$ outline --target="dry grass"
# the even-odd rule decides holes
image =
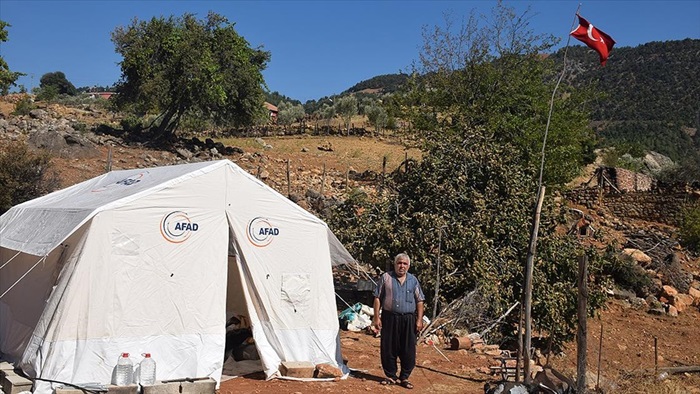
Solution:
[[[267,149],[254,138],[229,138],[221,140],[224,144],[239,147],[248,153],[262,153],[274,159],[289,159],[293,165],[302,165],[306,167],[322,168],[325,164],[328,168],[344,172],[350,167],[356,171],[361,172],[368,170],[382,172],[382,164],[385,157],[387,162],[386,171],[393,171],[407,158],[420,159],[420,150],[413,148],[406,148],[398,139],[390,138],[376,138],[333,136],[317,136],[303,135],[298,136],[266,137],[262,139],[273,148]],[[321,146],[331,146],[332,151],[325,151],[317,148]],[[303,152],[304,148],[308,151]]]

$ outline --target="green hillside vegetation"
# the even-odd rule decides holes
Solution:
[[[653,42],[635,47],[614,48],[606,67],[599,67],[596,53],[583,46],[570,47],[568,54],[569,83],[576,87],[594,87],[604,94],[592,108],[591,119],[595,124],[602,146],[622,146],[653,150],[668,156],[678,162],[690,161],[700,164],[700,137],[697,133],[700,121],[700,39],[687,39],[679,41]],[[562,49],[552,57],[561,62]]]
[[[409,75],[400,73],[401,74],[388,74],[376,76],[367,80],[362,81],[356,84],[343,93],[356,93],[368,89],[378,89],[383,93],[393,93],[400,89],[409,79]]]

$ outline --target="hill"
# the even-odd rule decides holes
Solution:
[[[393,93],[400,89],[403,84],[409,79],[409,75],[405,74],[387,74],[381,75],[360,82],[351,87],[342,94],[353,93],[357,93],[367,91],[386,93]]]
[[[603,140],[603,145],[625,145],[658,152],[668,156],[677,161],[687,158],[700,159],[700,135],[696,132],[700,126],[700,62],[700,39],[687,39],[680,41],[653,42],[635,47],[614,48],[605,68],[599,66],[597,55],[587,47],[579,46],[570,47],[567,56],[569,72],[568,81],[575,86],[596,86],[605,96],[597,102],[591,119]],[[563,49],[552,56],[559,62],[563,59]]]

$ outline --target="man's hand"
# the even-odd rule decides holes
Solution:
[[[422,317],[418,319],[417,318],[416,325],[416,330],[417,332],[421,332],[423,328],[423,319]]]
[[[375,314],[375,315],[373,318],[373,325],[379,330],[381,330],[382,326],[380,317],[379,316]]]

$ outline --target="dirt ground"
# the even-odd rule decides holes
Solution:
[[[690,310],[676,318],[650,315],[643,311],[633,309],[623,301],[611,300],[599,318],[590,319],[588,323],[588,370],[591,375],[588,380],[594,384],[597,378],[600,330],[603,324],[603,334],[600,387],[607,393],[700,393],[700,373],[673,375],[665,381],[655,381],[654,376],[654,337],[658,338],[659,367],[691,365],[700,365],[700,313],[696,310]],[[379,355],[379,339],[367,334],[341,331],[341,345],[343,357],[348,360],[348,366],[355,370],[348,379],[334,382],[303,382],[280,380],[265,381],[262,372],[226,381],[220,387],[220,394],[244,393],[313,394],[327,393],[406,392],[404,388],[397,386],[381,386],[379,382],[383,377]],[[465,350],[449,350],[446,345],[439,344],[435,347],[422,343],[417,349],[417,365],[410,379],[418,393],[483,393],[484,382],[494,382],[499,378],[483,372],[494,362],[494,357]],[[571,377],[575,376],[576,364],[575,343],[561,354],[549,360],[552,366]]]
[[[597,372],[601,323],[603,328],[602,354],[600,367],[601,385],[606,393],[700,393],[700,373],[676,374],[662,381],[654,380],[654,336],[658,342],[658,367],[700,365],[700,312],[694,306],[676,318],[665,316],[654,316],[632,308],[623,301],[611,299],[598,318],[590,319],[588,327],[588,370],[593,373],[591,380]],[[414,157],[414,151],[407,151],[393,141],[368,138],[331,137],[327,138],[287,137],[283,138],[264,138],[273,148],[264,149],[251,138],[225,141],[228,145],[239,146],[249,155],[263,155],[266,159],[253,163],[238,155],[229,158],[251,173],[262,163],[270,173],[281,175],[288,159],[292,162],[293,171],[321,173],[324,165],[343,171],[350,167],[359,172],[366,170],[381,171],[382,156],[388,158],[387,171],[395,168],[405,156]],[[379,339],[364,334],[342,331],[341,336],[342,353],[351,368],[357,370],[348,379],[335,382],[301,382],[278,380],[265,381],[261,373],[226,381],[221,385],[220,393],[298,393],[311,394],[328,393],[401,392],[406,389],[396,386],[380,386],[379,381],[382,377],[379,355]],[[483,393],[483,383],[497,379],[484,372],[493,361],[492,357],[467,351],[446,350],[444,345],[437,344],[437,348],[444,353],[445,358],[432,346],[419,343],[416,369],[411,378],[418,393]],[[60,173],[62,188],[104,173],[108,148],[100,145],[101,157],[92,159],[54,159]],[[175,155],[131,147],[115,147],[113,153],[115,168],[133,168],[141,166],[164,165]],[[575,343],[561,354],[550,359],[552,366],[574,377],[576,364]],[[331,152],[318,150],[316,146],[330,142],[335,149]],[[700,273],[700,261],[695,261],[693,270]]]

